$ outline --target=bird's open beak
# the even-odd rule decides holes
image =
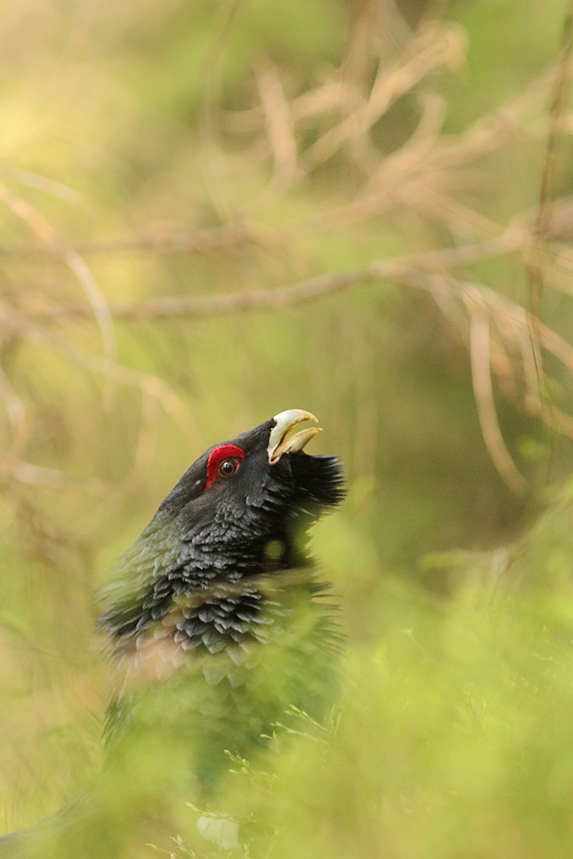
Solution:
[[[268,450],[269,463],[274,466],[283,454],[302,450],[305,446],[321,429],[317,427],[311,427],[289,435],[292,428],[301,422],[308,420],[318,423],[318,419],[307,411],[295,409],[280,412],[274,417],[275,425],[270,434]]]

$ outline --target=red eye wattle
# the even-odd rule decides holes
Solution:
[[[233,445],[224,445],[211,452],[207,465],[207,478],[205,490],[209,489],[217,477],[227,479],[233,476],[238,470],[244,458],[244,451]]]

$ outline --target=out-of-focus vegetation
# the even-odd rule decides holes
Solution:
[[[563,857],[573,844],[573,514],[571,481],[573,423],[571,113],[567,19],[570,3],[559,0],[275,0],[121,0],[6,0],[0,11],[0,356],[2,525],[0,551],[0,821],[5,830],[27,826],[82,792],[100,766],[106,669],[93,633],[96,589],[110,561],[129,545],[182,472],[205,448],[292,406],[312,410],[326,430],[313,451],[338,452],[347,467],[349,498],[341,510],[318,527],[314,544],[341,601],[347,642],[341,698],[326,727],[300,717],[300,736],[278,730],[265,770],[234,760],[218,806],[267,834],[268,855],[280,857]],[[192,855],[184,840],[195,824],[183,816],[172,832],[176,856]]]

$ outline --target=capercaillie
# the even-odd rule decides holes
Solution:
[[[326,586],[318,582],[308,547],[308,530],[323,512],[339,503],[344,495],[342,469],[337,457],[308,455],[302,450],[319,429],[312,427],[292,432],[300,422],[317,419],[306,411],[286,410],[251,430],[206,451],[183,475],[137,540],[116,562],[102,594],[103,608],[97,625],[107,638],[112,670],[109,704],[105,720],[106,766],[86,795],[35,827],[0,838],[0,856],[118,856],[126,842],[133,843],[146,821],[168,820],[174,796],[188,794],[195,801],[210,802],[228,768],[227,752],[249,758],[261,751],[273,724],[292,706],[320,719],[333,699],[339,638],[332,606],[324,598]]]

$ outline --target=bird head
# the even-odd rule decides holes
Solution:
[[[309,566],[310,562],[306,549],[306,535],[309,527],[328,508],[336,505],[344,497],[342,470],[337,457],[311,456],[304,452],[305,445],[320,431],[318,427],[299,429],[299,423],[318,420],[309,412],[293,409],[285,411],[247,432],[210,448],[194,462],[162,503],[154,517],[138,539],[116,563],[116,575],[107,589],[108,609],[102,616],[100,624],[119,636],[133,633],[160,619],[178,594],[201,591],[219,582],[234,583],[265,574]]]

